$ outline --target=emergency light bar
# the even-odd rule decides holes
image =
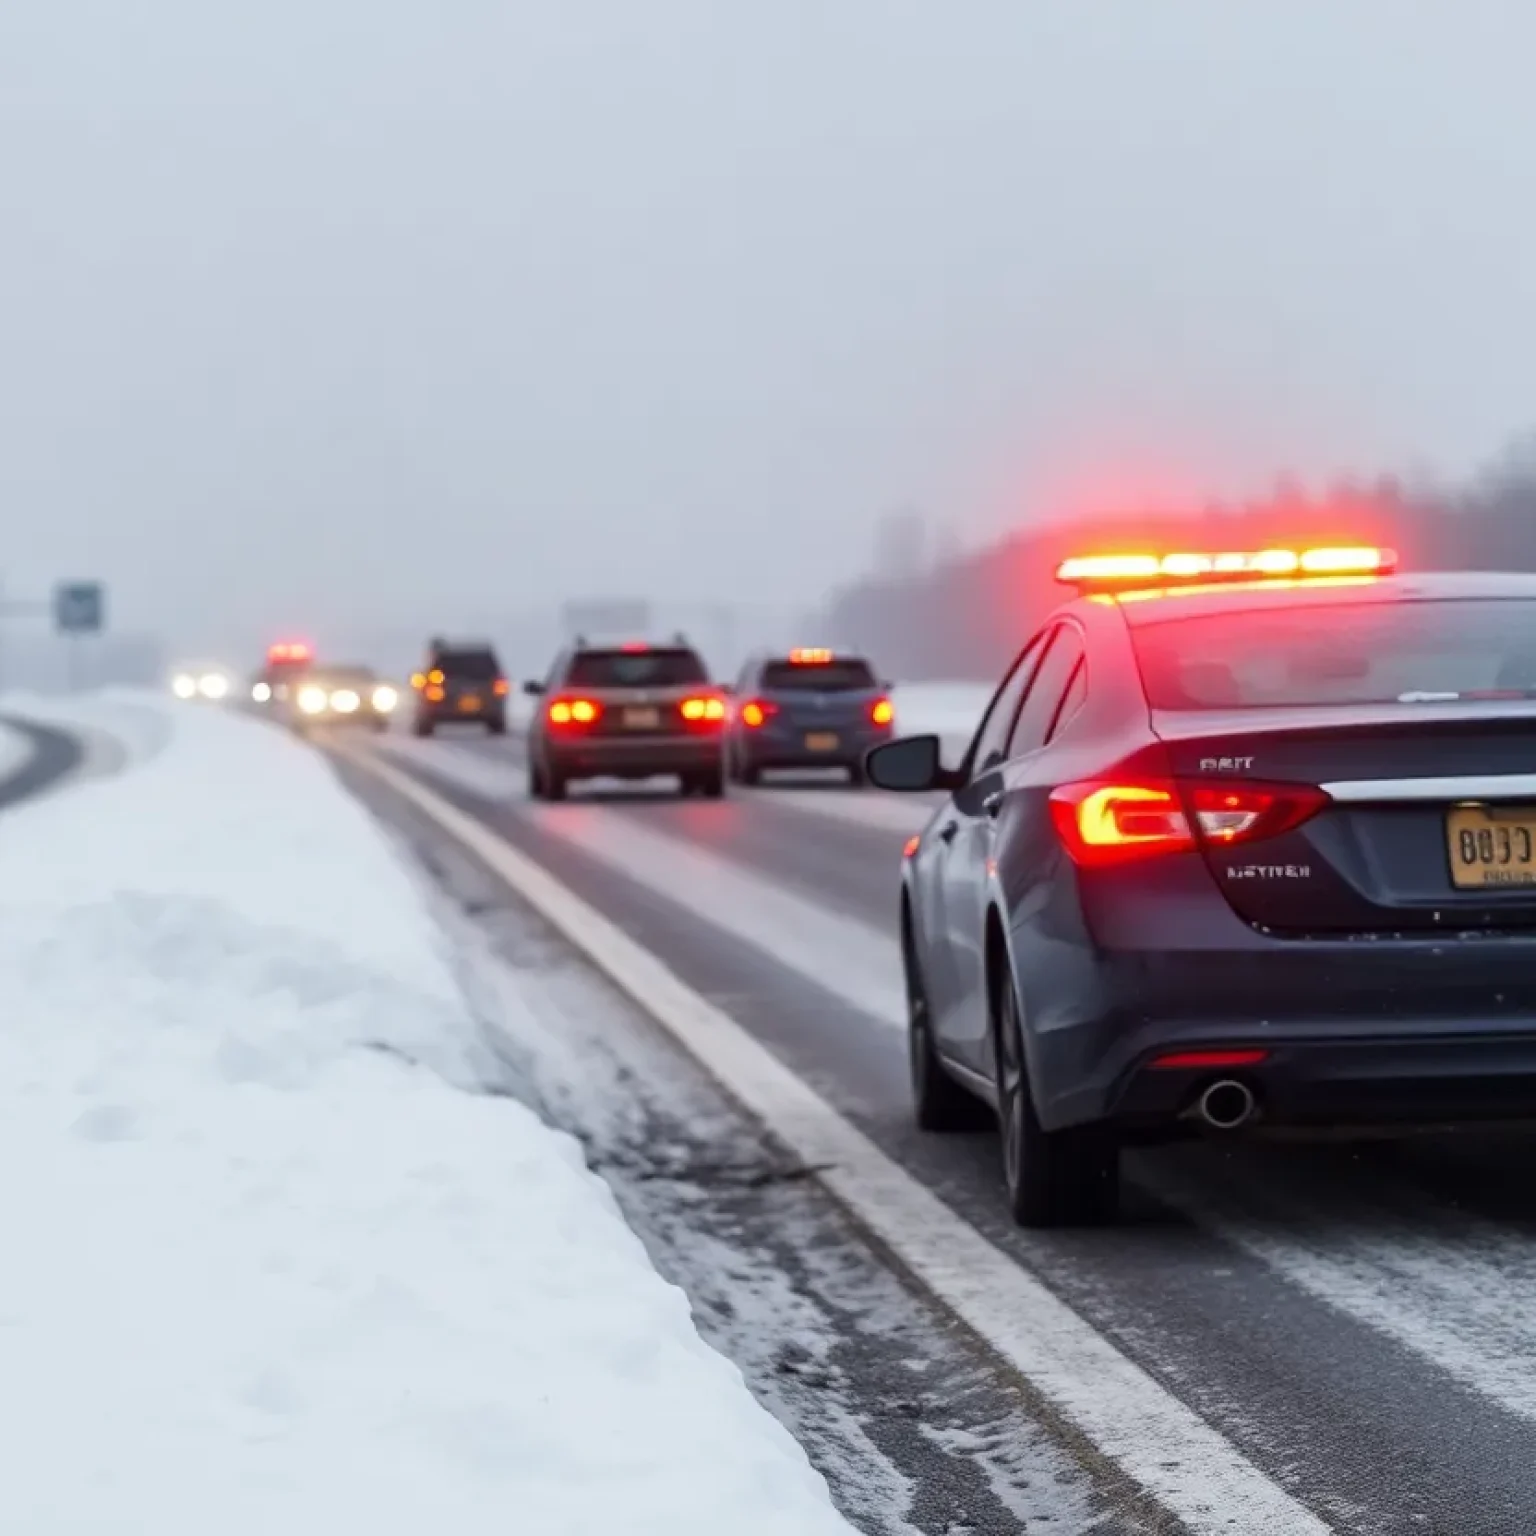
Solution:
[[[311,649],[307,644],[301,642],[277,643],[268,647],[267,658],[270,663],[286,661],[305,661],[311,659]]]
[[[1157,582],[1266,579],[1304,576],[1388,575],[1398,567],[1396,551],[1372,547],[1326,546],[1296,550],[1273,548],[1256,551],[1212,552],[1183,552],[1163,554],[1118,554],[1072,557],[1058,564],[1055,579],[1064,584],[1085,588]]]
[[[795,648],[790,651],[789,658],[790,663],[796,665],[812,665],[830,662],[834,654],[829,648]]]

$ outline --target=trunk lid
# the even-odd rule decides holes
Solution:
[[[1178,779],[1205,783],[1304,784],[1326,789],[1331,803],[1301,826],[1269,840],[1206,847],[1203,854],[1226,900],[1243,919],[1263,929],[1294,934],[1372,934],[1434,930],[1465,933],[1536,929],[1536,700],[1152,713],[1152,723]]]

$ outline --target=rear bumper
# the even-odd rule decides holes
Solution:
[[[434,724],[445,724],[457,721],[466,723],[505,722],[507,713],[505,700],[492,698],[470,708],[466,708],[454,702],[424,703],[418,706],[417,718],[430,721]]]
[[[756,769],[802,769],[861,766],[866,752],[893,739],[893,732],[885,728],[859,725],[853,728],[833,723],[820,730],[769,725],[757,730],[739,729],[732,737],[732,749],[738,763]],[[814,747],[808,744],[811,737],[829,733],[837,738],[833,747]]]
[[[1253,934],[1234,949],[1137,954],[1074,948],[1068,961],[1056,941],[1050,965],[1042,965],[1037,937],[1016,929],[1015,956],[1031,1021],[1030,1053],[1043,1121],[1051,1128],[1101,1119],[1139,1128],[1170,1127],[1189,1117],[1202,1089],[1221,1079],[1243,1080],[1259,1101],[1255,1127],[1352,1127],[1434,1125],[1502,1120],[1536,1122],[1536,938],[1299,943]],[[1263,1061],[1236,1067],[1158,1068],[1151,1063],[1166,1052],[1262,1049]]]
[[[719,736],[707,737],[668,737],[643,740],[589,737],[578,741],[554,743],[547,740],[540,746],[540,755],[548,768],[568,778],[591,777],[641,778],[662,775],[710,772],[722,768],[722,744]]]

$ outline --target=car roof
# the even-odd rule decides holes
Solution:
[[[1536,597],[1536,573],[1454,572],[1417,572],[1387,576],[1291,579],[1167,587],[1134,592],[1081,595],[1062,606],[1064,611],[1088,611],[1108,605],[1117,608],[1131,627],[1208,615],[1376,603],[1452,600],[1505,600]]]

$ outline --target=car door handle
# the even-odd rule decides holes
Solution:
[[[1002,790],[991,792],[982,802],[982,810],[990,818],[995,819],[1000,812],[1005,796]]]
[[[947,844],[952,842],[958,830],[958,822],[950,821],[940,828],[937,834],[940,840]]]

